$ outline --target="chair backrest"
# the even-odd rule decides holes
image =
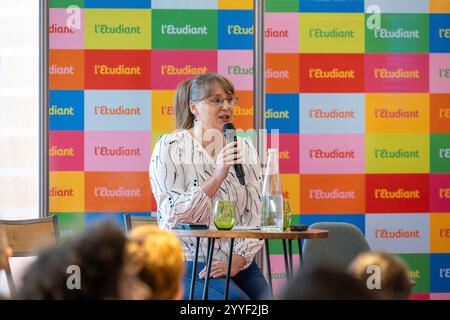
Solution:
[[[333,267],[342,270],[346,270],[353,259],[362,252],[370,251],[370,247],[362,232],[355,226],[349,223],[333,222],[319,222],[311,225],[310,228],[319,229],[325,229],[330,231],[327,239],[304,240],[303,257],[304,258],[303,267],[308,268],[315,268],[323,266]]]
[[[38,254],[38,252],[55,244],[59,238],[57,222],[57,216],[54,215],[49,217],[37,219],[19,220],[0,220],[0,225],[2,225],[5,232],[8,244],[12,249],[13,253],[13,257],[20,257],[33,256]],[[6,269],[5,271],[11,298],[15,298],[17,294],[16,286],[13,277],[10,265],[8,260]]]
[[[54,215],[49,217],[36,219],[22,220],[0,220],[0,225],[2,225],[5,231],[8,243],[8,245],[12,248],[14,257],[34,256],[41,250],[56,244],[58,237],[57,216]]]
[[[126,231],[129,232],[133,229],[138,227],[142,225],[146,225],[150,224],[154,225],[158,225],[157,218],[152,216],[138,216],[129,214],[125,214],[125,223]]]

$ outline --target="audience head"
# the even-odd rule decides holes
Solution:
[[[23,285],[19,292],[19,298],[36,300],[45,299],[80,300],[121,299],[145,299],[150,298],[150,289],[133,274],[125,258],[125,251],[127,239],[124,233],[110,224],[101,223],[84,232],[81,237],[63,243],[42,252],[37,259],[28,269],[23,279]],[[77,284],[77,268],[79,268],[79,288]]]
[[[350,266],[350,273],[366,285],[369,278],[374,272],[369,269],[369,267],[374,266],[378,267],[380,272],[380,289],[372,289],[379,299],[386,299],[401,300],[408,299],[411,293],[411,282],[409,278],[409,269],[399,257],[390,254],[379,252],[365,252],[356,257],[352,262]]]
[[[0,270],[6,269],[8,265],[8,260],[12,255],[12,251],[8,244],[6,233],[3,226],[1,224],[0,227]]]
[[[183,292],[183,287],[182,280],[184,273],[184,254],[179,241],[175,234],[164,230],[160,230],[158,226],[154,225],[145,225],[133,229],[129,235],[128,252],[130,260],[141,280],[145,282],[152,290],[152,299],[164,300],[181,299]]]
[[[354,277],[343,271],[335,269],[320,267],[321,268],[311,269],[299,272],[290,285],[285,290],[282,295],[282,299],[287,300],[370,300],[374,298],[370,291],[356,279]]]

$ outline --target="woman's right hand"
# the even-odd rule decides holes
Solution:
[[[225,179],[228,174],[228,171],[231,166],[238,163],[242,163],[243,158],[242,154],[237,147],[237,141],[233,141],[225,145],[217,157],[214,175],[222,181]]]

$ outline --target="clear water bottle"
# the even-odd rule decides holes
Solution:
[[[262,213],[261,230],[268,231],[283,231],[283,197],[279,172],[278,149],[268,149],[268,160],[263,184],[262,197]]]

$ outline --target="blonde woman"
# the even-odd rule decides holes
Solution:
[[[139,278],[151,288],[153,300],[178,300],[182,298],[183,294],[183,285],[182,280],[184,273],[184,254],[179,240],[173,233],[164,230],[160,230],[158,226],[148,225],[133,229],[129,235],[129,239],[127,251],[131,262],[135,269]]]
[[[181,83],[176,91],[175,108],[176,132],[164,135],[158,140],[153,151],[150,166],[150,177],[151,185],[158,207],[157,215],[160,228],[171,229],[176,227],[178,223],[199,223],[214,226],[212,216],[213,203],[217,199],[235,201],[237,215],[236,226],[259,226],[261,209],[261,167],[256,150],[250,140],[238,138],[237,142],[226,143],[223,130],[224,125],[232,122],[233,110],[237,100],[233,84],[227,79],[215,73],[207,73]],[[258,266],[254,261],[254,257],[263,245],[263,241],[252,239],[236,239],[233,249],[229,298],[234,300],[249,299],[265,299],[269,297],[268,285]],[[214,247],[208,294],[210,299],[223,299],[229,249],[229,242],[225,239],[217,240]],[[207,246],[207,241],[202,238],[199,251],[199,273],[196,277],[194,299],[201,298],[206,270],[205,266]],[[181,238],[182,244],[188,262],[194,260],[195,238]],[[192,263],[186,263],[185,298],[188,299]],[[241,163],[245,174],[245,185],[241,184],[232,165]]]

